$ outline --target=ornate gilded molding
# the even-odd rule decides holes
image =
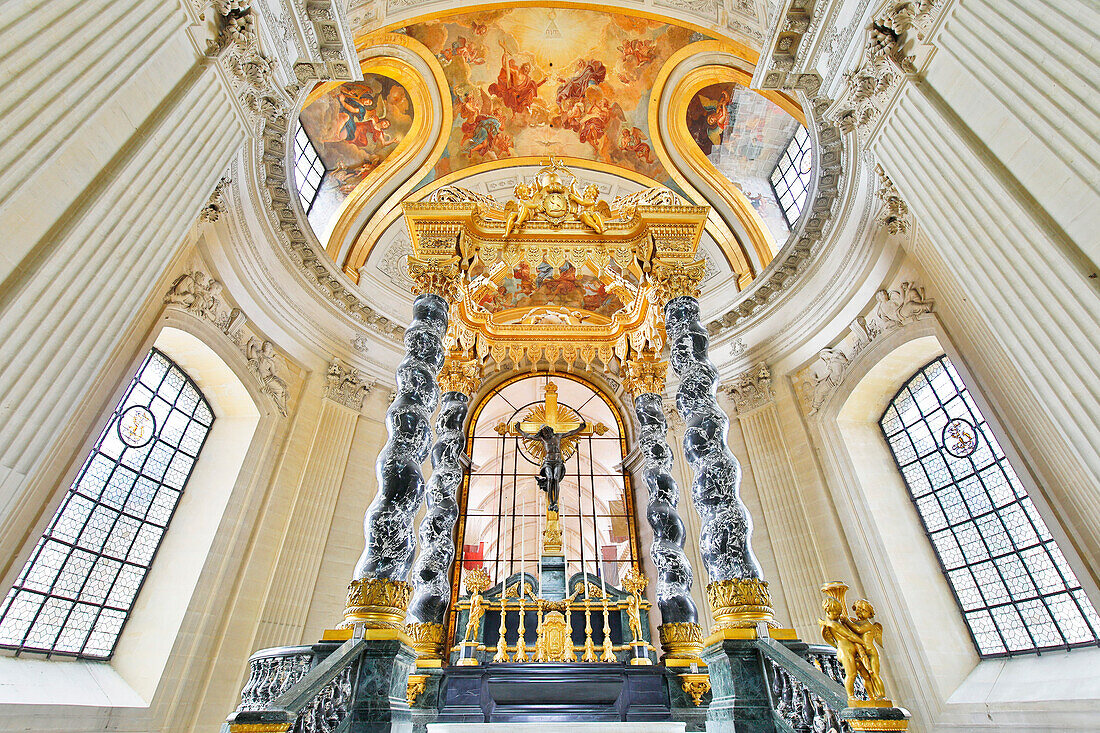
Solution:
[[[407,582],[385,578],[363,578],[354,580],[349,584],[342,628],[360,626],[370,629],[390,629],[405,630],[404,620],[412,592],[412,587]]]
[[[456,392],[471,398],[476,391],[481,381],[481,366],[479,361],[475,359],[464,359],[462,352],[451,352],[446,358],[438,378],[441,393]]]
[[[328,368],[324,390],[325,397],[356,411],[361,410],[364,398],[370,393],[376,383],[357,369],[348,366],[338,359],[334,359]]]
[[[432,294],[451,300],[455,295],[459,270],[459,260],[458,256],[441,259],[430,259],[409,255],[408,260],[408,270],[409,276],[413,281],[412,292],[417,295]]]
[[[428,675],[409,675],[407,682],[406,693],[407,702],[410,707],[414,705],[421,694],[425,692]]]
[[[847,332],[835,346],[823,348],[814,362],[799,374],[805,378],[800,380],[802,397],[807,404],[809,415],[815,415],[841,383],[855,359],[877,340],[919,319],[934,310],[934,300],[926,297],[924,288],[913,282],[905,281],[896,289],[884,289],[876,292],[874,303],[866,313],[852,321]]]
[[[771,385],[772,381],[770,371],[766,363],[760,362],[757,366],[743,372],[725,385],[724,389],[733,401],[736,410],[738,414],[749,412],[772,402],[775,396]]]
[[[700,662],[704,644],[701,626],[697,623],[689,622],[671,622],[658,625],[659,640],[665,655],[661,658],[667,664],[669,660],[682,660],[690,662]]]
[[[714,631],[741,628],[752,628],[762,622],[770,626],[776,626],[766,581],[753,578],[733,578],[725,580],[714,581],[707,585],[708,600],[715,619]]]
[[[443,624],[430,622],[414,622],[406,624],[406,631],[412,640],[412,645],[419,659],[441,659],[443,652],[444,633],[445,629]]]

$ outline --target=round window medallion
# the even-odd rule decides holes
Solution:
[[[128,446],[134,448],[142,447],[149,443],[155,432],[156,425],[154,416],[146,407],[138,405],[126,409],[121,416],[118,425],[118,433],[121,440]]]
[[[945,425],[942,435],[942,442],[945,450],[951,455],[958,458],[963,458],[972,454],[978,446],[978,439],[977,432],[973,425],[962,418],[954,418]]]

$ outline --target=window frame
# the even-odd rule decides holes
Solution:
[[[775,200],[791,230],[804,212],[811,185],[814,165],[813,148],[809,133],[805,126],[798,125],[786,147],[780,155],[768,178]],[[796,182],[803,188],[797,196],[792,194],[792,186]],[[801,173],[802,162],[809,158],[809,171]],[[791,195],[791,203],[789,207],[783,203],[783,195]],[[777,186],[776,178],[785,188],[782,195]],[[788,182],[788,173],[793,173],[793,179]],[[795,209],[795,216],[791,215],[791,209]]]
[[[295,187],[299,200],[308,216],[316,202],[328,171],[327,167],[321,159],[317,149],[305,128],[299,123],[295,132],[293,143],[293,162]],[[309,174],[318,172],[319,176],[316,186],[309,182],[308,178]],[[304,194],[307,186],[313,190],[309,196]],[[303,165],[303,157],[306,159]]]
[[[154,346],[149,349],[102,427],[54,513],[0,604],[0,625],[6,619],[12,607],[10,603],[22,590],[43,598],[18,644],[0,642],[0,648],[12,651],[18,656],[26,654],[48,659],[55,656],[98,662],[111,662],[148,578],[217,418],[209,399],[195,381],[176,361]],[[136,469],[125,462],[126,450],[134,448],[123,441],[124,447],[114,459],[101,450],[108,435],[117,434],[122,415],[136,405],[152,406],[158,398],[170,407],[148,442],[136,449],[150,448]],[[56,632],[51,649],[26,645],[36,622],[52,597],[73,602]],[[41,550],[50,540],[67,548],[67,553],[46,591],[24,586],[24,580],[41,556]],[[79,651],[56,648],[77,605],[95,606],[97,616],[86,631]],[[77,550],[94,556],[77,592],[69,597],[56,593],[65,568]],[[90,501],[90,508],[71,542],[51,535],[75,495]],[[106,609],[124,613],[106,654],[88,653],[98,620]],[[103,557],[119,562],[119,567],[100,601],[93,603],[80,598]],[[100,505],[115,513],[98,550],[81,547],[81,539]],[[111,592],[127,566],[141,568],[141,577],[125,609],[110,604]],[[137,522],[129,547],[121,560],[106,552],[113,530],[124,515]],[[97,497],[93,498],[77,490],[98,456],[111,461],[110,470]],[[102,500],[119,466],[135,475],[118,509]],[[128,510],[127,503],[142,478],[157,484],[141,518]],[[154,526],[161,530],[145,564],[128,559],[146,526]],[[164,472],[158,480],[143,472],[158,442],[173,450],[166,460]],[[164,490],[177,491],[171,507],[161,525],[148,514]],[[175,445],[162,438],[164,428],[173,413],[183,414],[188,418]],[[166,479],[176,457],[181,454],[192,460],[177,489],[168,484]],[[155,388],[140,380],[157,356],[167,364]],[[174,370],[182,378],[182,384],[170,403],[160,392]],[[193,454],[181,445],[186,434],[196,423],[203,431]],[[189,414],[177,407],[188,386],[193,390],[196,400]],[[147,403],[126,404],[139,384],[150,393]],[[209,414],[209,423],[195,417],[201,407]]]
[[[947,585],[978,656],[983,660],[1014,657],[1100,646],[1100,625],[1094,620],[1096,612],[1076,575],[1022,482],[958,371],[946,355],[940,355],[921,365],[894,393],[876,423]],[[933,430],[929,417],[940,411],[949,418],[944,427],[953,419],[946,404],[960,398],[973,420],[972,426],[979,440],[988,441],[993,461],[981,468],[971,459],[972,473],[958,477],[944,458],[950,481],[937,489],[922,459],[935,454],[956,457],[943,444],[942,435]],[[1062,594],[1072,601],[1093,636],[1091,641],[1070,642],[1065,628],[1048,603],[1048,599]],[[1063,644],[1040,646],[1021,606],[1036,601],[1043,606]],[[1045,592],[1024,557],[1024,553],[1039,547],[1048,557],[1062,584],[1058,589]],[[1007,606],[1014,610],[1031,645],[1024,649],[1012,649],[992,611]],[[1009,556],[1017,557],[1033,590],[1029,597],[1017,599],[997,560]],[[1028,547],[1019,547],[1001,512],[1018,505],[1035,534],[1036,542]],[[990,603],[972,568],[991,563],[1007,594],[1005,601]],[[978,612],[987,612],[1003,651],[983,651],[969,617]],[[966,609],[950,573],[966,569],[973,581],[982,604]],[[1010,544],[1008,551],[995,552],[978,522],[988,516],[996,517]],[[999,506],[982,474],[992,468],[999,469],[1015,499]],[[933,536],[948,530],[959,548],[960,564],[949,570]],[[973,526],[986,552],[986,558],[972,561],[966,556],[958,529]],[[972,510],[961,486],[971,478],[979,482],[991,508],[979,514]],[[967,517],[952,521],[938,494],[956,486]],[[947,401],[940,396],[927,373],[938,362],[956,391]],[[936,406],[926,413],[910,386],[923,376]],[[919,501],[930,496],[934,498],[944,526],[933,531]],[[912,446],[914,457],[903,466],[890,439],[904,434]],[[920,416],[916,422],[906,425],[897,406],[900,399],[908,394]],[[921,453],[911,430],[915,425],[924,425],[933,441],[934,450]],[[918,494],[904,470],[915,465],[919,467],[928,482],[929,491]],[[892,409],[896,414],[900,427],[892,433],[887,431],[885,422]],[[1052,546],[1066,562],[1063,570],[1050,550]],[[1094,612],[1091,621],[1081,597]],[[1034,516],[1028,510],[1024,500],[1031,503]]]

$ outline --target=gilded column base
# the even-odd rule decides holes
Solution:
[[[663,624],[658,627],[660,641],[664,654],[661,659],[667,666],[684,666],[691,663],[702,664],[701,657],[704,645],[701,626],[697,623],[687,622],[672,622]]]
[[[347,600],[342,628],[362,627],[368,629],[389,629],[406,630],[404,621],[412,592],[411,585],[403,581],[381,578],[364,578],[354,580],[349,584]]]
[[[909,712],[902,708],[893,707],[889,700],[871,701],[863,701],[849,700],[849,707],[840,711],[840,719],[847,723],[853,731],[908,731]]]
[[[547,510],[546,524],[543,534],[543,545],[542,554],[549,555],[559,556],[563,555],[563,533],[558,513],[552,510]]]
[[[417,660],[442,660],[443,649],[444,625],[440,624],[427,622],[415,622],[406,625],[406,630],[412,640],[412,645],[417,654]]]
[[[760,623],[764,623],[771,627],[779,626],[775,620],[766,581],[753,578],[736,578],[724,580],[714,581],[707,586],[707,595],[715,620],[714,632],[727,629],[754,628]]]

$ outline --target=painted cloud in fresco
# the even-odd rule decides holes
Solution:
[[[639,18],[578,9],[532,7],[470,13],[407,26],[406,33],[422,42],[439,58],[449,83],[454,107],[454,124],[446,150],[435,169],[434,179],[477,163],[517,156],[571,156],[618,165],[668,184],[669,177],[653,153],[648,122],[649,95],[661,66],[676,50],[703,37],[683,28]]]
[[[686,122],[689,132],[703,153],[726,178],[739,187],[752,204],[778,243],[782,244],[789,232],[789,228],[769,182],[771,172],[799,125],[798,121],[765,97],[733,82],[709,86],[699,91],[689,103]]]

